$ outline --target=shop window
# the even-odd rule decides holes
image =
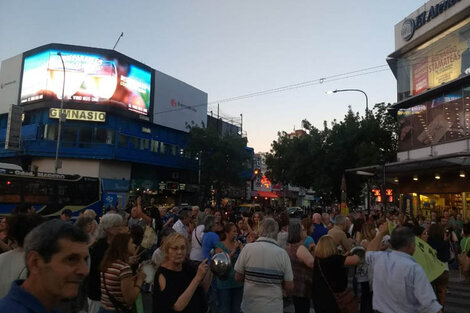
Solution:
[[[124,134],[119,134],[118,137],[118,146],[120,147],[127,148],[127,136],[123,135]]]
[[[92,128],[88,127],[83,127],[79,129],[79,147],[90,147],[92,142],[92,135],[93,133]]]
[[[176,145],[170,145],[170,153],[172,156],[176,156],[178,148]]]
[[[77,128],[73,127],[64,127],[63,130],[62,137],[63,145],[67,147],[72,147],[76,145],[76,143],[78,132]]]
[[[398,101],[422,93],[468,74],[470,70],[468,57],[470,56],[467,41],[467,35],[470,29],[470,19],[467,18],[430,39],[426,42],[396,59],[396,68],[398,96]]]
[[[158,153],[159,151],[159,147],[160,143],[159,141],[151,140],[151,151],[155,153]]]
[[[139,139],[137,137],[129,136],[129,148],[138,149],[139,147]]]
[[[114,130],[110,129],[98,128],[95,129],[94,141],[95,143],[106,144],[114,144]]]
[[[58,128],[57,125],[52,124],[46,124],[44,128],[44,139],[47,140],[52,140],[56,141],[57,139],[57,132]]]
[[[162,154],[166,154],[168,149],[169,145],[164,143],[161,143],[160,148],[160,153]]]
[[[94,141],[96,143],[100,143],[105,144],[106,142],[107,136],[106,129],[102,128],[95,128]]]
[[[150,141],[149,139],[145,139],[141,138],[140,141],[140,150],[148,150],[150,145]]]

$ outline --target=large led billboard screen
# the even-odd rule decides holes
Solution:
[[[92,103],[100,106],[117,108],[148,116],[151,102],[152,70],[116,52],[107,50],[76,48],[58,48],[50,47],[44,50],[26,54],[24,58],[22,82],[20,98],[22,104],[53,99],[58,100],[62,99],[62,88],[64,88],[63,97],[65,102]],[[65,67],[65,85],[63,84]]]

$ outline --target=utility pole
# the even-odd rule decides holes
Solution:
[[[59,167],[60,168],[62,168],[62,165],[59,159],[58,159],[60,143],[61,138],[62,122],[65,122],[66,118],[66,114],[63,111],[64,98],[65,82],[65,75],[66,71],[64,62],[62,56],[61,52],[57,52],[57,54],[60,58],[62,64],[63,70],[63,75],[62,94],[60,106],[59,117],[58,130],[56,147],[55,162],[55,172],[57,175]]]

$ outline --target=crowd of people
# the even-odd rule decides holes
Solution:
[[[47,220],[34,212],[30,206],[19,208],[0,222],[0,312],[49,312],[67,304],[67,312],[77,313],[144,312],[143,294],[151,295],[153,313],[180,312],[246,313],[259,312],[281,313],[286,305],[292,303],[296,313],[308,313],[313,305],[315,313],[356,312],[442,312],[450,270],[460,269],[466,280],[470,279],[470,223],[447,209],[439,216],[434,213],[428,218],[421,216],[413,218],[399,212],[354,213],[344,216],[335,211],[325,212],[321,210],[299,219],[291,219],[285,210],[257,212],[247,212],[243,215],[228,215],[226,211],[195,206],[182,210],[177,207],[170,209],[157,206],[153,198],[146,208],[138,196],[128,211],[112,209],[98,219],[94,211],[86,210],[72,223],[70,210],[64,209],[59,218]],[[210,269],[211,256],[224,252],[230,260],[231,268],[223,276],[214,274]],[[351,275],[353,289],[348,288]]]

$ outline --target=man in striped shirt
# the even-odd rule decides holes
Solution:
[[[276,221],[271,218],[266,218],[261,222],[259,232],[260,237],[256,242],[246,245],[241,252],[235,266],[235,278],[237,281],[244,282],[244,292],[241,307],[242,313],[257,313],[261,312],[278,313],[283,313],[282,289],[293,290],[293,273],[289,257],[286,251],[278,246],[276,239],[279,227]]]

